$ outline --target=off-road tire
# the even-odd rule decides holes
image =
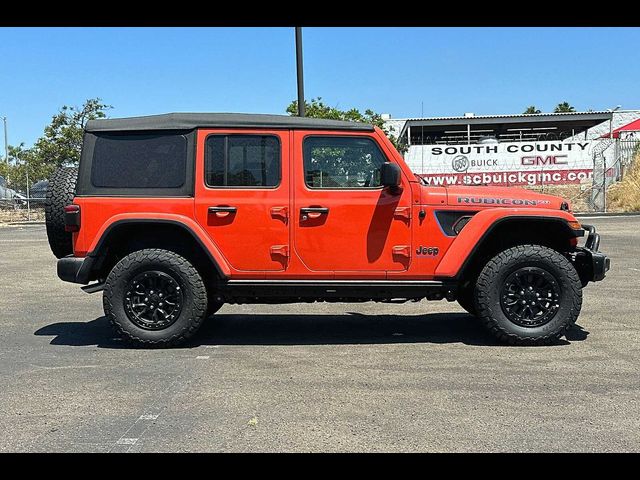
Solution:
[[[477,280],[475,292],[475,307],[481,321],[500,341],[514,345],[546,345],[556,342],[567,330],[573,326],[580,312],[582,303],[582,293],[579,275],[568,259],[555,250],[539,245],[520,245],[503,251],[495,256],[484,266]],[[500,302],[500,293],[503,283],[511,273],[523,267],[537,267],[552,275],[560,289],[559,306],[555,314],[548,323],[535,327],[524,327],[513,322],[505,315]]]
[[[72,233],[65,231],[64,216],[64,207],[72,203],[74,198],[78,169],[74,167],[61,167],[54,172],[49,181],[45,197],[45,221],[48,240],[51,250],[58,259],[73,253],[72,237]]]
[[[181,256],[171,251],[160,249],[144,249],[129,254],[116,264],[107,277],[103,295],[103,303],[105,314],[116,331],[123,339],[132,345],[146,347],[164,347],[175,346],[185,342],[197,332],[206,317],[207,307],[207,291],[201,276],[191,263]],[[125,294],[130,281],[140,274],[147,271],[159,271],[167,274],[179,284],[183,293],[183,304],[177,319],[172,324],[161,330],[148,330],[140,327],[130,320],[125,310]]]

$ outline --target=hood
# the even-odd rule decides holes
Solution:
[[[527,207],[569,210],[569,206],[567,201],[561,197],[534,192],[523,188],[507,187],[471,186],[453,186],[447,188],[447,204],[453,206],[503,207]],[[563,203],[567,204],[564,209],[560,207]]]

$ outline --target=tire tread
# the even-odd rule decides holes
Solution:
[[[61,167],[52,174],[45,196],[45,223],[48,240],[51,250],[56,257],[60,258],[73,253],[72,234],[65,231],[64,214],[64,207],[72,203],[75,195],[75,190],[78,171],[77,167]]]

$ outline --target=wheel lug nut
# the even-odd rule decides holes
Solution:
[[[163,297],[163,294],[161,293],[160,292],[159,297]]]
[[[151,289],[150,294],[153,294],[155,292],[152,290]]]
[[[527,303],[526,300],[522,300],[522,302],[521,302],[523,305]]]
[[[163,302],[159,302],[158,306],[159,305],[161,308],[163,306]]]
[[[144,302],[148,302],[149,298],[148,300],[148,297],[145,297],[144,300]]]

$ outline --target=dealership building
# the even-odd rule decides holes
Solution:
[[[446,185],[455,184],[524,185],[591,183],[600,170],[613,179],[619,176],[622,166],[630,160],[640,135],[640,110],[602,111],[508,115],[476,115],[467,112],[464,116],[396,119],[385,116],[385,125],[405,148],[404,157],[409,166],[429,183]]]

